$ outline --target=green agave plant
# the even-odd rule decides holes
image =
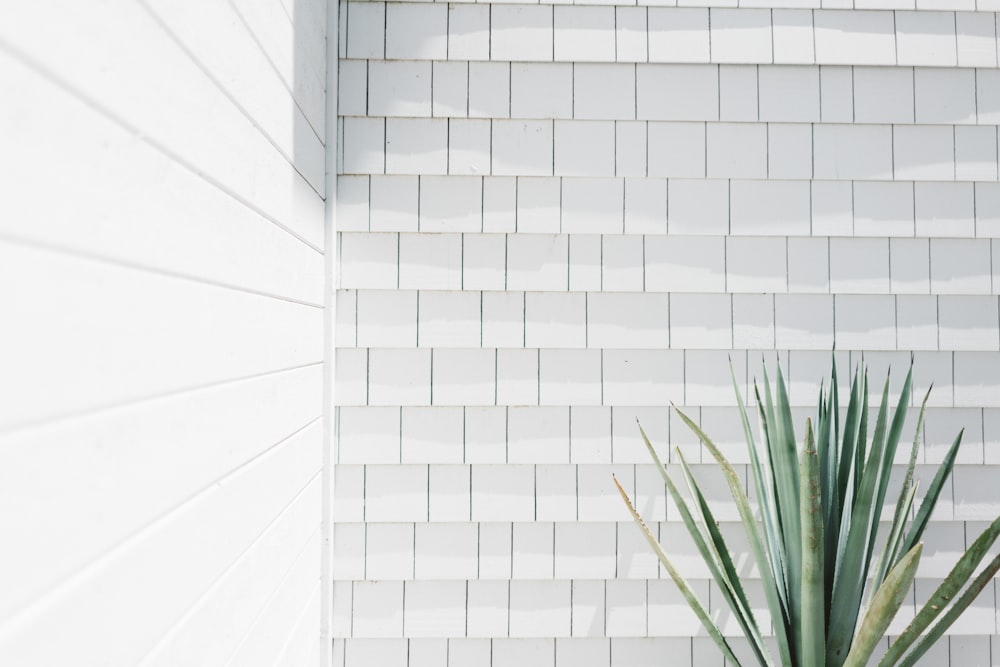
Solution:
[[[678,409],[678,413],[712,455],[726,477],[760,574],[777,646],[778,660],[772,655],[737,572],[734,555],[725,542],[706,499],[678,448],[677,457],[692,498],[689,503],[681,494],[640,426],[642,437],[695,544],[747,640],[757,665],[792,667],[859,667],[867,664],[911,587],[922,549],[921,536],[953,466],[963,433],[958,434],[914,514],[916,486],[913,476],[927,396],[923,399],[907,467],[888,534],[879,536],[879,522],[890,484],[890,476],[911,396],[912,362],[895,410],[890,413],[888,376],[869,440],[868,379],[863,370],[854,374],[847,410],[841,424],[835,363],[828,390],[820,389],[815,429],[807,419],[803,447],[797,448],[786,386],[779,367],[773,396],[765,369],[762,389],[754,385],[762,437],[758,446],[733,376],[761,519],[757,519],[738,473],[699,426]],[[1000,554],[972,581],[968,582],[1000,533],[1000,517],[975,541],[877,665],[913,665],[964,611],[1000,569]],[[729,663],[741,665],[729,643],[635,509],[623,488],[614,480],[624,500],[659,559]]]

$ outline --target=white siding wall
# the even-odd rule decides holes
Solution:
[[[0,3],[0,563],[0,664],[13,666],[302,665],[318,663],[323,422],[324,290],[325,1],[319,0],[243,0],[184,4],[165,0],[48,1]]]
[[[611,474],[622,480],[705,600],[719,603],[637,438],[636,416],[666,453],[668,441],[702,462],[696,442],[668,411],[670,401],[685,407],[741,461],[745,461],[728,378],[729,356],[742,383],[778,357],[792,383],[792,399],[803,416],[811,410],[835,342],[842,373],[864,357],[878,379],[890,363],[900,381],[912,350],[919,393],[934,381],[923,460],[934,464],[960,426],[966,427],[965,447],[932,527],[909,614],[1000,507],[1000,271],[1000,186],[997,182],[997,125],[1000,113],[996,2],[760,0],[741,4],[680,0],[647,6],[347,2],[341,6],[339,231],[341,251],[337,312],[339,433],[336,472],[334,632],[336,664],[348,667],[721,665],[721,658],[647,550],[613,490]],[[926,664],[998,666],[996,590],[991,586]],[[735,513],[723,512],[724,529],[736,535]],[[710,493],[725,504],[721,482]]]

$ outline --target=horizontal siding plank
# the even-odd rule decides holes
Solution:
[[[322,305],[323,255],[150,145],[144,139],[96,111],[4,53],[0,51],[0,85],[19,101],[16,112],[10,107],[0,108],[0,143],[7,148],[0,156],[0,182],[21,184],[4,192],[6,214],[0,217],[0,234],[150,269]]]
[[[318,365],[169,397],[0,438],[0,524],[9,546],[0,553],[0,619],[8,617],[21,606],[201,490],[239,468],[320,415],[322,372]]]
[[[315,541],[310,539],[319,525],[320,483],[316,478],[264,533],[258,541],[240,557],[178,624],[166,634],[160,644],[139,663],[139,667],[208,666],[221,666],[248,636],[258,616],[288,574]]]
[[[162,20],[166,27],[222,89],[226,91],[318,192],[322,192],[325,166],[323,143],[310,126],[303,112],[296,104],[289,89],[269,62],[232,6],[227,3],[213,3],[198,5],[157,0],[146,0],[145,5]]]
[[[99,562],[80,572],[75,578],[34,605],[0,630],[0,664],[46,667],[69,662],[80,666],[135,665],[245,550],[256,541],[263,530],[321,470],[322,425],[319,421],[184,505]]]
[[[233,4],[277,70],[320,139],[325,140],[325,69],[321,66],[325,61],[325,18],[318,14],[310,13],[305,20],[293,22],[277,0],[234,0]],[[317,44],[322,40],[323,52],[319,51]],[[298,0],[296,6],[304,4]],[[306,46],[307,41],[311,44],[311,48]],[[314,25],[305,25],[311,21]]]
[[[288,642],[293,639],[298,621],[304,612],[308,613],[312,604],[311,600],[319,582],[320,564],[320,533],[317,529],[300,553],[297,561],[261,612],[243,643],[225,664],[229,667],[243,667],[270,666],[278,661]],[[318,618],[313,627],[314,637],[319,629]],[[298,546],[286,545],[287,548],[299,551]]]
[[[0,347],[0,366],[6,370],[0,383],[0,403],[6,407],[0,417],[0,431],[133,400],[319,362],[323,357],[323,309],[156,275],[0,240],[0,284],[19,285],[21,289],[0,291],[0,307],[6,322]]]
[[[51,6],[39,4],[0,7],[0,48],[13,51],[45,71],[52,72],[65,87],[118,120],[130,130],[143,135],[213,181],[320,249],[322,245],[322,199],[262,134],[184,52],[143,8],[128,2],[113,0],[85,6],[70,2],[58,3],[59,20],[53,20]],[[19,30],[19,26],[34,25],[32,31]]]

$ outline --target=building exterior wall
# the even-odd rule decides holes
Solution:
[[[1000,113],[996,2],[818,1],[703,2],[681,0],[654,5],[350,2],[341,5],[340,30],[337,349],[338,444],[335,456],[334,658],[343,667],[721,665],[723,661],[643,542],[612,487],[612,473],[623,483],[730,635],[740,632],[722,608],[639,440],[636,417],[666,456],[669,444],[683,449],[723,508],[723,530],[739,539],[736,518],[696,441],[668,410],[672,401],[695,417],[741,465],[746,462],[726,360],[731,358],[740,386],[780,359],[802,427],[835,347],[842,378],[863,358],[877,386],[892,364],[897,392],[913,351],[917,396],[934,382],[919,473],[926,483],[958,428],[966,427],[965,446],[929,533],[915,591],[894,626],[896,633],[1000,506],[1000,324],[1000,186],[997,182],[997,125]],[[996,592],[991,585],[926,664],[998,665]]]
[[[110,0],[10,3],[0,5],[0,569],[0,664],[15,666],[317,665],[319,654],[324,342],[325,1],[319,0],[246,0],[194,3]]]

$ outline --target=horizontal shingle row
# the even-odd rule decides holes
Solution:
[[[751,236],[964,237],[1000,237],[1000,182],[824,181],[785,181],[704,179],[423,176],[367,176],[340,176],[337,225],[341,232],[519,233],[520,238],[537,233]],[[465,237],[469,250],[491,248],[497,241],[487,236],[480,242],[472,235]],[[350,272],[352,263],[365,260],[369,254],[358,245],[358,258],[344,257]],[[384,235],[371,235],[374,248],[393,243]],[[495,284],[503,274],[483,272],[482,280]],[[368,278],[383,287],[388,274],[382,273]],[[427,243],[450,243],[427,239]],[[445,244],[436,249],[446,253]]]
[[[911,181],[960,181],[996,179],[997,169],[997,136],[996,127],[935,125],[750,123],[709,122],[542,120],[347,117],[343,119],[342,174],[382,174],[605,177],[628,176],[668,178]]]
[[[638,297],[637,293],[831,293],[849,299],[858,293],[887,296],[894,294],[990,295],[1000,291],[1000,239],[743,236],[675,236],[560,234],[377,234],[343,233],[340,245],[351,252],[351,259],[342,264],[339,286],[342,290],[361,290],[360,294],[345,293],[339,308],[342,327],[353,321],[360,327],[397,322],[417,332],[419,308],[425,307],[424,317],[468,319],[469,310],[484,310],[498,299],[513,299],[520,292],[562,291],[591,292],[596,306],[666,308],[666,298]],[[481,301],[460,291],[506,291],[505,295],[484,295]],[[625,292],[634,296],[610,295]]]
[[[339,109],[342,116],[424,117],[609,120],[750,121],[810,123],[995,124],[1000,116],[1000,71],[993,69],[954,69],[915,67],[783,66],[684,64],[630,64],[345,60],[340,62]]]
[[[585,637],[530,639],[522,638],[482,638],[346,639],[334,643],[334,667],[467,667],[471,665],[490,665],[498,667],[662,667],[667,656],[676,664],[723,667],[723,660],[711,638],[701,635],[692,637],[667,637],[629,638]],[[926,663],[937,665],[973,665],[990,665],[990,656],[1000,653],[1000,638],[979,635],[945,636],[926,653]],[[737,657],[750,663],[754,658],[745,641],[738,637],[728,638]],[[884,641],[874,655],[876,659],[889,646]]]
[[[350,608],[350,619],[338,619],[355,638],[390,638],[511,637],[515,638],[610,637],[689,637],[700,633],[694,614],[685,614],[686,602],[670,580],[517,580],[506,582],[482,581],[371,581],[354,583],[349,591],[342,591],[340,613],[346,615]],[[951,633],[955,635],[990,634],[996,632],[996,617],[987,613],[993,606],[981,598]],[[725,634],[740,635],[740,629],[715,590],[716,604],[709,606]],[[760,586],[745,580],[746,591],[755,613],[767,620],[767,608]],[[915,612],[915,598],[910,597],[891,629],[900,632]],[[920,578],[916,580],[916,600],[923,601],[941,580]],[[716,584],[703,580],[689,582],[700,599],[709,599]],[[991,581],[983,598],[992,599],[993,585]]]
[[[865,11],[685,7],[548,6],[544,5],[351,2],[346,5],[346,33],[340,56],[348,58],[383,58],[387,60],[537,61],[594,62],[683,62],[959,66],[997,66],[996,14],[989,12],[879,10]]]

